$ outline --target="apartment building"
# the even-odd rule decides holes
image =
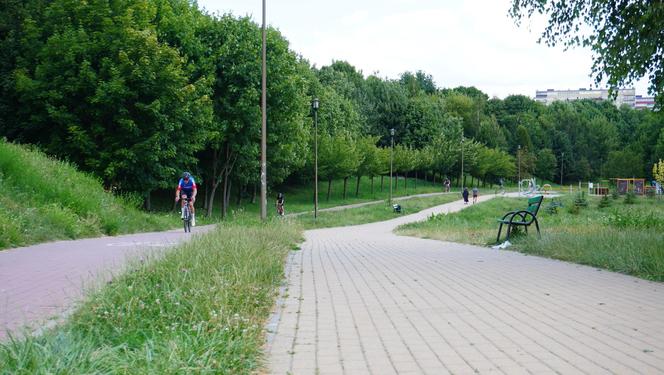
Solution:
[[[535,100],[548,105],[556,101],[570,101],[587,99],[596,101],[607,100],[612,100],[616,106],[628,105],[630,107],[635,108],[635,89],[631,88],[621,89],[617,90],[617,95],[615,99],[610,99],[608,89],[589,89],[581,88],[577,90],[560,90],[548,89],[544,91],[537,90],[536,93]]]

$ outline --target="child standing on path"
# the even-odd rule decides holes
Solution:
[[[479,192],[477,187],[473,187],[472,191],[473,193],[473,204],[475,204],[476,203],[478,198]]]
[[[465,186],[462,195],[464,200],[464,204],[468,204],[469,200],[469,194],[467,186],[466,188]]]

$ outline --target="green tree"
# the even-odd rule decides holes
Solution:
[[[16,121],[12,137],[20,141],[38,144],[49,153],[65,158],[101,177],[107,186],[143,193],[149,205],[149,191],[170,186],[178,171],[195,164],[194,154],[202,145],[206,129],[211,121],[211,105],[208,95],[208,82],[204,79],[192,80],[177,50],[161,42],[153,22],[156,12],[155,4],[149,1],[134,0],[117,4],[102,1],[86,2],[55,0],[47,3],[33,1],[34,9],[21,20],[21,47],[13,73],[18,108],[11,114]]]
[[[592,69],[597,84],[601,85],[605,78],[610,86],[614,88],[623,87],[642,77],[648,76],[650,81],[649,92],[658,95],[661,104],[664,91],[664,59],[661,54],[664,49],[664,39],[661,35],[664,22],[664,7],[661,1],[624,1],[618,2],[606,0],[513,0],[510,15],[519,23],[525,17],[530,17],[535,13],[549,15],[548,24],[539,40],[551,46],[561,43],[567,47],[574,46],[590,47],[594,54],[594,63]]]
[[[604,169],[607,177],[621,177],[625,178],[630,177],[643,177],[643,161],[640,155],[630,150],[626,149],[627,150],[618,150],[610,152]]]
[[[558,162],[552,150],[545,148],[538,151],[536,160],[535,165],[535,174],[539,177],[543,179],[551,181],[556,175],[556,171]]]

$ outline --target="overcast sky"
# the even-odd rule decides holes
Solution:
[[[551,48],[535,43],[545,25],[545,18],[527,21],[518,28],[507,15],[511,0],[338,0],[334,1],[310,0],[267,0],[267,23],[281,31],[291,44],[291,48],[317,66],[329,65],[333,60],[346,60],[367,75],[376,74],[382,77],[397,78],[401,72],[422,70],[432,75],[438,87],[475,86],[491,96],[504,97],[511,94],[521,94],[534,97],[536,89],[573,89],[593,87],[593,81],[589,76],[592,63],[590,50],[580,48],[564,51],[562,47]],[[261,0],[198,0],[199,6],[211,13],[231,13],[237,16],[250,15],[258,24],[261,20]],[[637,94],[646,95],[647,83],[643,81],[635,85]]]

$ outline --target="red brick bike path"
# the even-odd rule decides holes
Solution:
[[[24,326],[30,325],[28,332],[40,328],[45,324],[59,320],[87,290],[107,281],[125,265],[129,259],[139,257],[171,246],[188,239],[193,235],[210,230],[213,226],[194,227],[191,234],[177,230],[68,241],[51,242],[37,245],[0,251],[0,340],[6,339],[8,332],[19,333]]]

